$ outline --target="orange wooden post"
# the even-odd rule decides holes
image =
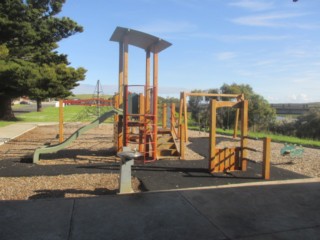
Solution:
[[[123,132],[122,136],[123,140],[123,146],[127,146],[127,142],[129,141],[128,136],[129,129],[128,126],[127,121],[128,123],[128,111],[127,107],[128,107],[127,103],[128,99],[128,73],[129,55],[128,51],[129,51],[128,37],[124,35],[123,46],[123,93]]]
[[[219,166],[218,162],[219,160],[217,156],[216,155],[216,116],[217,102],[214,98],[210,103],[210,120],[209,141],[209,171],[211,172],[215,172],[219,170]]]
[[[185,142],[189,141],[188,140],[188,120],[187,105],[187,101],[186,103],[187,98],[187,94],[184,92],[183,96],[184,108],[184,126],[185,130],[184,128],[185,132]]]
[[[124,44],[123,42],[119,42],[119,64],[118,81],[118,91],[119,95],[118,102],[118,107],[124,107],[122,106],[123,100],[123,76],[124,58],[123,52],[124,50]]]
[[[185,160],[185,143],[184,138],[185,140],[185,134],[184,129],[185,129],[183,124],[181,124],[180,127],[181,131],[180,129],[180,160]]]
[[[170,119],[171,127],[171,131],[175,131],[175,104],[173,103],[171,103],[171,114]]]
[[[165,102],[162,107],[162,128],[165,129],[167,128],[167,105]]]
[[[240,111],[238,107],[236,110],[235,122],[234,131],[233,138],[236,138],[237,136],[238,125],[239,119],[239,115]]]
[[[144,125],[144,117],[145,109],[144,96],[141,92],[139,95],[139,125],[139,152],[143,152],[144,150],[144,130],[145,132]]]
[[[183,108],[184,110],[183,105],[184,107],[183,102],[183,92],[180,92],[180,103],[179,112],[178,127],[178,135],[180,139],[180,137],[181,125],[183,121]]]
[[[144,122],[145,120],[144,133],[144,151],[145,157],[149,157],[149,137],[151,126],[150,128],[151,119],[150,121],[150,116],[148,117],[146,116],[151,114],[151,98],[150,79],[150,74],[151,72],[150,67],[151,69],[150,62],[151,64],[150,57],[151,53],[150,50],[146,50],[146,54],[145,65],[146,66],[145,73],[145,99],[144,103],[145,107],[145,117]]]
[[[158,159],[157,154],[157,141],[158,125],[157,127],[158,121],[158,53],[157,48],[158,47],[154,46],[153,61],[153,90],[154,88],[153,97],[153,110],[154,114],[153,125],[153,159]]]
[[[244,100],[243,103],[242,111],[241,116],[241,125],[242,123],[241,132],[241,153],[242,151],[241,158],[241,169],[242,171],[246,171],[247,169],[247,151],[248,153],[247,147],[248,141],[247,137],[248,133],[248,100]]]
[[[63,103],[63,99],[60,99],[59,102],[59,141],[61,144],[64,140],[64,116]]]
[[[262,176],[265,180],[269,180],[270,178],[270,167],[271,149],[271,138],[267,137],[266,137],[263,142],[263,161],[262,172]]]
[[[151,100],[150,87],[150,50],[149,50],[147,51],[146,52],[146,74],[145,91],[145,112],[146,114],[150,114],[150,104]]]

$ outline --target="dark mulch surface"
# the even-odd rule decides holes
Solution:
[[[168,160],[162,160],[156,162],[145,164],[135,164],[132,169],[132,175],[136,177],[141,181],[142,189],[146,191],[164,190],[195,187],[214,186],[250,182],[265,181],[261,179],[261,164],[252,162],[249,162],[247,172],[235,172],[227,174],[214,174],[212,175],[207,172],[207,161],[203,160],[190,161]],[[16,159],[8,159],[0,161],[0,177],[16,177],[47,176],[66,175],[88,173],[119,173],[119,163],[88,164],[52,165],[37,165],[29,163],[23,163]],[[281,180],[294,179],[309,178],[309,177],[272,166],[271,167],[271,180]]]

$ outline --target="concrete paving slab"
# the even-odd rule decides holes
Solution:
[[[75,204],[70,239],[76,240],[105,239],[121,240],[126,239],[152,240],[163,239],[185,240],[204,239],[227,239],[207,218],[202,215],[192,206],[178,193],[173,193],[149,194],[141,194],[113,196],[90,199],[77,200]]]
[[[21,135],[33,129],[38,125],[34,123],[16,123],[18,124],[13,124],[3,127],[0,128],[0,145],[4,144],[4,143]]]
[[[0,201],[0,240],[33,240],[37,239],[48,240],[68,240],[70,221],[72,214],[74,200],[70,199],[55,199],[51,200],[23,201]]]
[[[299,183],[301,184],[279,185],[271,185],[250,187],[232,188],[217,189],[213,190],[189,191],[182,192],[182,195],[186,197],[190,203],[204,215],[231,239],[251,239],[252,236],[261,236],[261,240],[265,236],[271,237],[281,233],[286,236],[279,239],[301,239],[298,235],[291,233],[299,230],[301,235],[312,235],[312,232],[317,232],[320,225],[320,183]],[[292,235],[290,238],[286,234]]]
[[[22,123],[17,123],[13,124],[3,127],[0,128],[0,145],[1,145],[24,134],[25,133],[39,126],[54,125],[58,123],[54,122],[46,122],[42,123],[34,122],[27,123],[29,122],[20,122]]]

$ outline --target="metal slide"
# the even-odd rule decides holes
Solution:
[[[67,139],[63,142],[59,144],[51,146],[44,146],[39,148],[35,150],[33,157],[33,163],[38,163],[39,161],[40,154],[49,153],[54,153],[69,146],[71,143],[84,133],[93,128],[98,126],[99,124],[103,122],[108,118],[116,114],[122,115],[123,111],[119,109],[113,108],[113,109],[105,113],[95,120],[89,124],[79,129],[75,132]]]

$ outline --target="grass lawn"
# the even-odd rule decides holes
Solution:
[[[19,115],[16,121],[0,121],[0,128],[17,122],[59,122],[59,108],[53,107],[45,107],[42,112],[32,112],[24,114]],[[90,107],[84,106],[66,106],[64,109],[64,122],[91,122],[97,118],[97,108],[94,106]],[[272,141],[277,142],[290,143],[299,145],[316,147],[320,147],[320,141],[316,141],[309,139],[302,139],[294,137],[285,136],[266,133],[253,132],[249,131],[249,137],[255,138],[259,138],[270,137]],[[217,129],[217,133],[222,134],[229,135],[233,135],[233,130],[229,130]],[[101,114],[111,109],[111,107],[101,107]],[[198,130],[198,127],[190,126],[189,129]],[[108,122],[113,122],[113,118],[110,118],[105,121]]]
[[[45,107],[42,112],[32,112],[19,115],[15,121],[0,121],[0,127],[8,125],[19,122],[59,122],[59,108],[53,107]],[[90,107],[80,106],[66,106],[64,109],[64,122],[90,122],[97,118],[97,108],[94,106]],[[101,107],[101,113],[108,111],[111,107]],[[112,117],[105,122],[111,122],[113,121]]]
[[[272,141],[285,143],[294,144],[305,146],[318,147],[320,148],[320,141],[315,141],[311,139],[302,139],[295,137],[280,135],[276,135],[271,133],[253,132],[249,131],[249,137],[254,138],[260,139],[261,138],[270,137]],[[226,130],[220,129],[219,128],[215,131],[219,134],[232,136],[233,134],[233,130],[229,129],[230,130]],[[196,127],[189,127],[189,129],[197,130],[200,128]],[[240,135],[240,131],[238,131],[238,136]]]

